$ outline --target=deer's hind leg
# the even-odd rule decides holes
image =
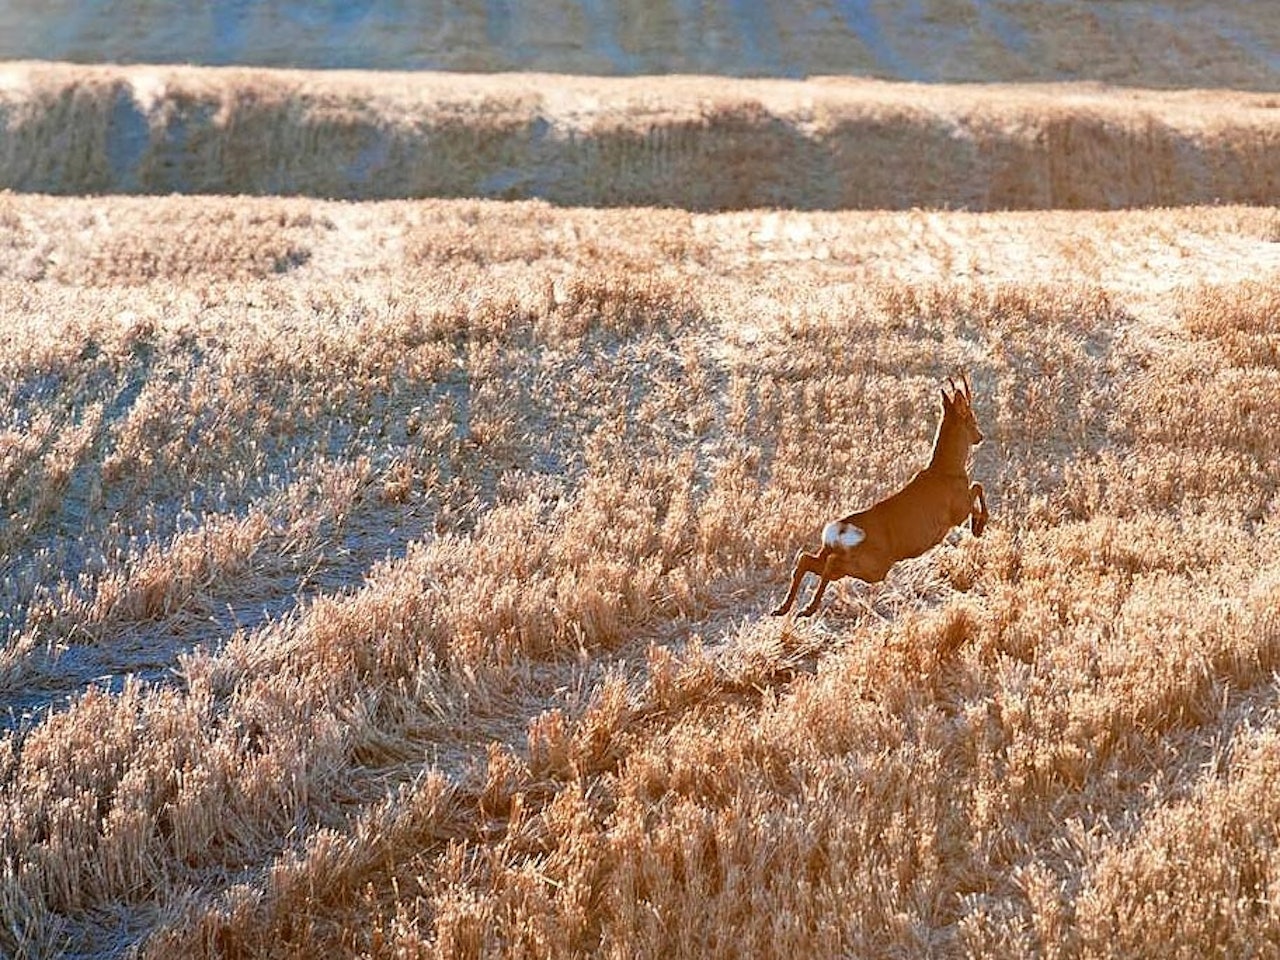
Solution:
[[[821,574],[824,563],[824,559],[821,554],[811,554],[801,550],[797,556],[788,594],[783,602],[770,613],[774,616],[780,616],[786,614],[792,607],[805,575],[812,572]]]
[[[970,506],[970,526],[973,536],[981,536],[989,517],[984,491],[982,484],[976,482],[971,485],[969,492]]]
[[[830,583],[849,574],[847,556],[842,556],[833,551],[826,556],[821,568],[818,572],[821,579],[810,602],[797,616],[807,617],[815,613],[826,590]]]

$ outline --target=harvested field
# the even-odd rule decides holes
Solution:
[[[1280,201],[1280,100],[1271,92],[1126,90],[1085,85],[930,86],[849,78],[737,81],[706,77],[597,77],[276,71],[179,67],[93,67],[26,63],[0,67],[0,188],[60,194],[139,193],[299,195],[360,200],[433,197],[527,199],[596,207],[664,206],[706,211],[775,207],[816,210],[941,208],[1001,209],[1104,209],[1202,204],[1273,205]]]
[[[347,204],[302,198],[0,196],[0,640],[0,699],[10,705],[0,749],[0,952],[11,955],[274,956],[1142,956],[1265,955],[1280,938],[1277,683],[1280,666],[1279,339],[1280,220],[1270,207],[1014,212],[608,209],[466,199]],[[844,581],[814,622],[771,620],[793,557],[832,516],[891,491],[927,458],[941,378],[969,369],[986,438],[974,461],[994,516],[982,539],[961,531],[875,588]]]

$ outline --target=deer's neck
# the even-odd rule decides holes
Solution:
[[[951,422],[950,418],[944,417],[935,438],[933,453],[928,466],[929,471],[942,474],[955,474],[967,476],[967,462],[970,445],[963,431],[958,425]]]

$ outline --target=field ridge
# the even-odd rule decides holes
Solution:
[[[53,194],[281,194],[362,200],[439,197],[545,200],[562,206],[665,206],[704,211],[757,208],[838,209],[1106,209],[1215,203],[1274,204],[1280,196],[1280,103],[1274,94],[1236,91],[1161,91],[1074,84],[919,85],[836,77],[794,81],[681,76],[607,78],[558,75],[332,72],[171,66],[98,66],[13,62],[0,65],[0,188]]]

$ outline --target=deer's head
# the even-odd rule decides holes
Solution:
[[[984,436],[978,426],[971,404],[971,387],[966,373],[962,373],[960,382],[956,382],[954,378],[948,377],[948,384],[951,390],[949,395],[946,386],[941,390],[943,409],[944,424],[949,422],[960,428],[972,447],[982,442]]]

